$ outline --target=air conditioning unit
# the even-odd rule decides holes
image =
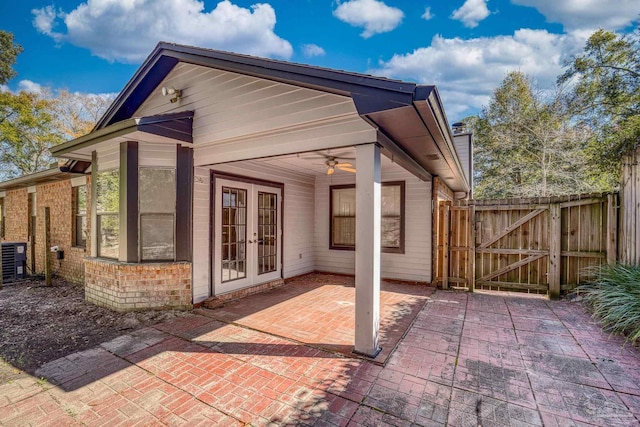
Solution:
[[[2,282],[7,283],[21,280],[26,278],[26,243],[20,242],[4,242],[1,244],[2,258]]]

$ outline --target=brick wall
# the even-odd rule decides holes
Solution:
[[[54,274],[78,285],[84,283],[84,257],[88,255],[84,248],[73,247],[73,238],[75,230],[73,190],[70,180],[63,180],[36,186],[36,203],[35,258],[35,270],[29,274],[43,274],[45,270],[45,251],[50,249],[44,247],[45,238],[44,219],[44,207],[49,207],[51,228],[50,235],[50,246],[57,246],[64,251],[64,259],[60,263],[52,252],[50,259],[50,265]],[[6,191],[5,202],[6,220],[4,241],[13,242],[29,242],[29,223],[30,215],[28,189],[24,189]],[[27,266],[31,267],[31,247],[29,243],[27,251]],[[91,180],[87,177],[88,185]]]
[[[118,261],[95,258],[86,258],[85,263],[85,297],[88,302],[118,311],[131,311],[151,309],[192,309],[191,263],[186,262],[141,264],[135,263],[123,263]]]
[[[5,235],[2,241],[9,242],[29,242],[29,227],[28,223],[29,219],[28,189],[20,189],[7,191],[4,199],[5,215]],[[27,268],[31,266],[30,246],[28,243],[27,252]],[[31,274],[29,270],[26,271]]]
[[[28,209],[28,195],[26,187],[25,189],[11,190],[6,192],[4,204],[6,212],[5,215],[5,238],[2,240],[9,242],[28,242],[28,220],[29,216]]]
[[[75,220],[74,215],[74,192],[70,180],[65,180],[36,186],[36,207],[37,211],[36,230],[36,271],[41,273],[45,272],[45,251],[49,251],[51,246],[57,246],[64,251],[64,260],[58,261],[54,253],[50,253],[50,266],[55,275],[74,283],[80,284],[84,283],[84,268],[83,259],[87,254],[84,247],[74,247]],[[50,207],[50,246],[46,248],[44,244],[45,238],[44,207]]]

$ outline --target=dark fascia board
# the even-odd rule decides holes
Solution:
[[[238,73],[352,97],[361,116],[374,111],[380,111],[396,107],[409,105],[413,102],[417,85],[414,83],[355,73],[244,55],[196,47],[160,42],[139,69],[97,124],[95,129],[100,129],[131,117],[179,61]]]
[[[86,171],[91,165],[91,161],[71,160],[67,160],[64,165],[59,166],[60,172],[82,173],[86,173]]]
[[[57,167],[55,167],[50,169],[22,176],[9,180],[0,183],[0,191],[6,191],[38,185],[72,178],[78,176],[84,176],[84,173],[79,173],[63,172]]]
[[[137,118],[130,118],[113,124],[101,129],[96,130],[86,135],[53,147],[49,150],[54,157],[61,157],[72,151],[90,146],[106,140],[129,134],[136,131],[139,131],[156,135],[164,136],[184,142],[193,143],[192,135],[193,111],[184,111],[175,113],[152,116]]]

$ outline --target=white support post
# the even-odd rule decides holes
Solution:
[[[380,316],[380,271],[381,261],[380,257],[381,249],[380,233],[381,225],[381,177],[380,148],[375,144],[356,146],[356,162],[357,166],[356,181],[356,242],[355,265],[355,345],[354,352],[375,358],[381,349],[378,344],[378,339]]]

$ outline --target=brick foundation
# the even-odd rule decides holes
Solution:
[[[123,263],[118,261],[94,258],[85,258],[85,298],[89,303],[119,311],[135,311],[153,309],[192,309],[192,274],[191,263],[186,262],[156,263]]]
[[[206,308],[216,308],[221,306],[228,302],[251,295],[267,291],[281,286],[285,284],[284,279],[278,279],[273,281],[258,285],[246,288],[209,298],[201,303]]]

